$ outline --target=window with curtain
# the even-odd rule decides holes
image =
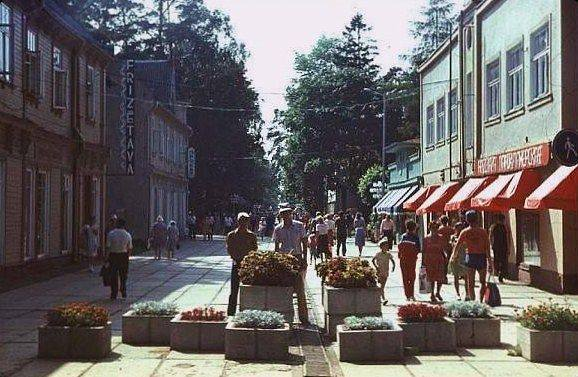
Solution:
[[[426,142],[427,146],[430,146],[434,144],[435,140],[435,118],[434,107],[435,106],[431,105],[427,108],[426,113]]]
[[[26,93],[35,97],[40,97],[41,91],[41,78],[40,59],[38,35],[35,31],[29,29],[27,32],[26,47],[24,65],[24,89]]]
[[[445,130],[446,126],[445,119],[446,115],[445,108],[445,96],[437,100],[436,109],[437,114],[436,129],[436,133],[437,141],[442,141],[445,137]]]
[[[457,95],[457,91],[456,89],[452,89],[449,96],[449,100],[450,112],[449,110],[450,118],[449,122],[450,124],[450,135],[452,136],[457,135],[458,123],[458,116]]]
[[[57,47],[53,47],[53,107],[57,109],[67,109],[67,72],[64,68],[63,59],[63,54],[61,50]]]
[[[535,99],[550,92],[550,75],[549,71],[550,67],[550,24],[548,22],[533,33],[531,35],[530,51],[531,55],[531,81],[532,99]]]
[[[500,64],[499,59],[490,63],[486,67],[486,120],[497,116],[500,114]]]

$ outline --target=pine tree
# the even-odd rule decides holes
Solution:
[[[412,51],[410,55],[406,57],[414,67],[417,67],[426,60],[433,51],[445,40],[450,36],[455,17],[454,8],[454,2],[451,0],[429,0],[429,4],[420,11],[420,19],[412,22],[411,34],[417,41],[417,45]]]
[[[352,18],[349,24],[342,33],[342,45],[339,53],[341,62],[347,67],[365,70],[370,74],[376,75],[378,71],[378,67],[374,62],[377,52],[376,41],[368,36],[372,29],[365,22],[361,13],[356,13]]]

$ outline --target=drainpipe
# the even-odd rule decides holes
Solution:
[[[465,178],[465,151],[466,147],[465,128],[465,113],[464,108],[465,104],[464,97],[464,54],[463,31],[464,30],[463,19],[464,12],[461,10],[459,17],[458,37],[459,53],[459,117],[459,135],[458,135],[460,143],[459,157],[460,161],[459,168],[460,166],[459,178]]]
[[[448,96],[448,107],[447,105],[448,113],[448,126],[449,136],[448,140],[449,158],[449,182],[453,182],[452,175],[453,170],[452,147],[452,118],[451,105],[452,81],[452,52],[453,48],[452,37],[452,24],[449,20],[449,31],[450,29],[449,38],[449,76],[448,83],[449,87]]]

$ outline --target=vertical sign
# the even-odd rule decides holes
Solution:
[[[188,157],[187,162],[188,160],[187,169],[187,174],[189,179],[194,178],[196,173],[196,156],[194,148],[190,147],[189,149],[188,147]]]
[[[135,151],[134,142],[134,131],[135,121],[134,117],[135,113],[134,88],[135,83],[134,76],[134,72],[135,60],[127,60],[121,69],[122,82],[121,95],[121,117],[120,121],[121,135],[121,143],[120,147],[121,153],[121,165],[125,170],[126,175],[134,175],[134,155]]]

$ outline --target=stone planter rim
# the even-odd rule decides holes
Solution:
[[[103,329],[112,326],[112,322],[109,320],[106,325],[100,326],[50,326],[47,324],[42,324],[38,326],[38,329],[45,329],[43,328],[52,329],[80,329],[78,328],[85,329],[95,329],[95,330],[99,329]]]
[[[492,315],[488,317],[452,317],[448,316],[446,317],[454,321],[465,320],[500,320],[500,318],[494,315]]]
[[[399,325],[398,323],[393,323],[393,328],[389,329],[376,329],[374,330],[370,329],[366,329],[352,330],[346,329],[344,324],[338,325],[337,326],[337,332],[349,332],[353,333],[360,332],[384,332],[401,331],[403,330]]]
[[[524,326],[519,323],[517,323],[516,327],[531,332],[551,333],[557,332],[555,333],[562,332],[568,332],[578,334],[578,330],[542,330],[532,329]]]
[[[230,321],[229,321],[226,328],[228,329],[243,330],[248,331],[252,330],[259,331],[279,331],[290,330],[290,326],[286,321],[283,325],[283,327],[277,328],[267,328],[247,327],[236,327],[234,322]]]
[[[264,285],[250,284],[246,284],[242,283],[239,285],[246,287],[263,287],[282,288],[291,288],[294,286],[292,285]]]
[[[185,320],[181,319],[182,315],[182,313],[177,313],[171,320],[171,322],[186,323],[227,323],[229,322],[229,318],[227,317],[226,316],[224,320],[215,321],[199,320]]]
[[[373,287],[335,287],[331,286],[326,283],[323,284],[323,285],[326,289],[341,290],[356,290],[367,289],[371,290],[376,289],[381,289],[377,286]]]
[[[176,315],[175,314],[171,315],[140,315],[134,314],[134,310],[131,309],[122,315],[123,317],[127,317],[146,318],[172,318]]]
[[[397,324],[401,325],[412,324],[424,324],[437,323],[441,323],[448,322],[453,323],[455,322],[454,319],[446,316],[440,321],[423,321],[405,322],[403,321],[398,318],[397,323]]]

